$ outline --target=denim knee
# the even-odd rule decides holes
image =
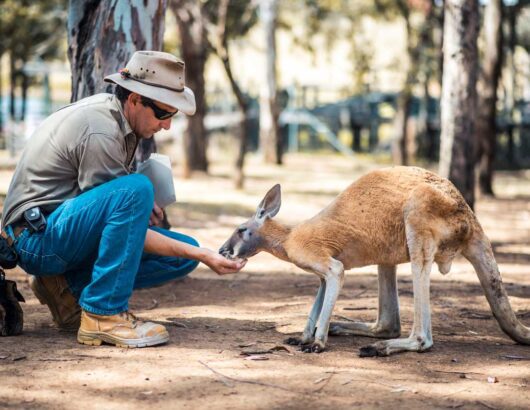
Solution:
[[[140,174],[129,174],[131,175],[124,176],[117,179],[122,187],[128,190],[135,198],[139,204],[145,205],[145,210],[150,213],[152,212],[154,201],[154,189],[152,184],[148,177],[144,175]]]

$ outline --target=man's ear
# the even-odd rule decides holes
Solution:
[[[268,217],[271,218],[275,216],[279,211],[281,204],[281,188],[280,184],[275,184],[267,193],[263,199],[258,206],[255,217],[258,220],[263,220]]]
[[[138,94],[134,92],[131,92],[128,97],[128,99],[127,99],[130,104],[135,105],[141,101],[141,96]]]

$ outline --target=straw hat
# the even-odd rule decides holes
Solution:
[[[195,98],[192,90],[185,86],[185,63],[171,54],[157,51],[137,51],[133,55],[125,68],[114,74],[105,77],[104,81],[117,84],[133,92],[171,106],[188,115],[194,115],[196,108]]]

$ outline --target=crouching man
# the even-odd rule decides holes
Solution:
[[[151,51],[139,51],[134,54],[125,69],[104,79],[116,84],[115,94],[98,94],[81,100],[54,113],[43,122],[29,141],[12,179],[4,206],[2,226],[2,235],[19,256],[19,266],[32,275],[31,286],[38,299],[49,307],[56,325],[64,329],[78,329],[77,337],[80,344],[99,345],[103,342],[125,347],[141,347],[157,345],[168,341],[170,335],[162,325],[137,320],[128,310],[128,301],[134,289],[150,287],[187,275],[201,262],[220,274],[238,272],[244,264],[228,260],[211,250],[200,247],[192,237],[155,227],[162,219],[162,210],[155,204],[152,183],[144,176],[131,173],[131,166],[140,138],[149,138],[160,129],[169,129],[172,118],[179,110],[191,116],[195,111],[194,93],[184,85],[185,73],[184,63],[170,54]]]

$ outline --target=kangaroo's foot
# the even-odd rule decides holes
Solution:
[[[296,337],[290,337],[286,339],[285,338],[284,343],[289,345],[300,346],[300,350],[305,353],[322,353],[325,349],[325,342],[320,341],[312,339],[305,341],[303,337],[302,338]]]
[[[313,337],[309,338],[306,338],[302,336],[303,337],[290,337],[284,340],[284,343],[289,345],[298,346],[306,346],[312,344],[314,339]]]
[[[407,351],[424,352],[430,349],[433,344],[432,338],[425,336],[414,335],[407,338],[386,340],[387,341],[380,341],[361,348],[359,354],[360,358],[361,357],[388,356],[392,354]]]
[[[386,339],[399,337],[401,333],[399,322],[397,323],[382,324],[378,322],[374,323],[348,322],[333,322],[330,324],[329,335],[338,336],[355,336],[353,335],[380,338],[384,338]]]
[[[322,341],[315,340],[314,342],[307,344],[305,344],[301,345],[301,351],[305,353],[320,353],[324,351],[325,349],[325,343],[321,342]]]

